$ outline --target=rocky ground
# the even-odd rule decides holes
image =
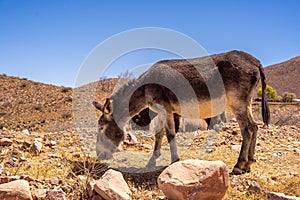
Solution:
[[[94,157],[95,131],[97,116],[88,94],[96,88],[92,84],[75,90],[63,86],[59,87],[30,81],[29,80],[0,75],[0,191],[3,184],[9,182],[14,183],[14,180],[22,180],[17,184],[24,184],[24,189],[28,186],[30,194],[37,199],[87,199],[91,179],[97,180],[111,167],[121,171],[130,189],[133,199],[165,199],[163,192],[157,187],[157,178],[164,168],[170,162],[168,145],[166,140],[163,141],[163,154],[157,163],[158,167],[149,170],[144,168],[152,152],[154,140],[153,135],[146,131],[136,131],[132,133],[137,137],[138,144],[134,145],[122,144],[123,151],[117,152],[113,160],[105,162],[97,162]],[[280,104],[270,105],[271,113],[271,124],[268,129],[259,126],[256,153],[257,162],[253,164],[251,173],[229,177],[230,185],[226,195],[226,199],[267,199],[268,191],[284,193],[288,195],[300,197],[300,109],[298,105]],[[213,131],[198,131],[178,134],[178,150],[182,160],[190,159],[221,160],[227,165],[228,171],[232,169],[237,159],[241,141],[240,131],[236,122],[228,112],[229,121],[223,127],[220,133]],[[94,98],[101,102],[110,94],[117,80],[110,80],[98,84],[97,94]],[[260,104],[253,106],[254,118],[260,123]],[[74,126],[74,118],[77,125],[78,134]],[[79,93],[80,99],[76,98]]]
[[[90,152],[80,142],[80,138],[75,131],[39,132],[25,130],[21,131],[8,130],[4,127],[0,132],[0,165],[1,183],[16,179],[28,180],[32,194],[40,198],[51,195],[64,195],[68,199],[87,199],[87,183],[93,179],[98,179],[110,166],[122,171],[125,178],[130,187],[133,199],[163,199],[164,195],[157,187],[156,178],[164,167],[146,171],[142,166],[146,163],[152,151],[153,139],[147,132],[140,131],[134,132],[139,143],[135,145],[123,145],[124,151],[116,153],[114,160],[106,163],[96,163]],[[258,134],[256,153],[257,162],[253,164],[251,173],[238,176],[230,176],[230,185],[227,195],[227,199],[266,199],[267,191],[278,192],[300,197],[300,128],[296,125],[273,125],[267,129],[260,126]],[[219,160],[224,162],[230,171],[236,162],[241,142],[241,138],[237,122],[233,119],[223,126],[221,134],[214,131],[198,131],[187,134],[178,133],[178,143],[181,160],[190,159]],[[163,146],[165,152],[157,165],[164,166],[168,164],[169,160],[168,146],[165,140]],[[299,114],[299,108],[293,105],[283,109],[276,106],[271,106],[272,113],[277,109],[287,111],[295,115]],[[192,137],[192,140],[187,140]]]

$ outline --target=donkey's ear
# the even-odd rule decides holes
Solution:
[[[95,107],[97,109],[101,111],[102,113],[103,111],[103,106],[97,102],[95,101],[92,102],[92,103]]]
[[[112,104],[112,100],[108,98],[107,98],[105,103],[103,107],[103,113],[107,114],[111,114],[113,110]]]

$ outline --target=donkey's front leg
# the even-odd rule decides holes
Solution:
[[[162,128],[159,132],[155,134],[155,144],[153,153],[151,157],[146,166],[148,168],[150,168],[156,166],[156,160],[161,154],[160,150],[161,148],[162,139],[165,132],[165,128]]]
[[[168,115],[167,120],[166,131],[166,135],[168,140],[169,146],[170,144],[171,159],[171,163],[173,163],[179,161],[179,157],[177,153],[176,138],[176,133],[174,119],[174,115]]]

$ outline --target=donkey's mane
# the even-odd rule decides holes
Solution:
[[[125,78],[121,78],[116,85],[112,94],[111,98],[118,98],[128,94],[134,90],[136,86],[136,79]]]

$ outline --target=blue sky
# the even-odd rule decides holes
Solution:
[[[50,0],[0,0],[0,72],[9,75],[27,78],[36,81],[58,85],[73,86],[81,65],[92,50],[99,44],[111,36],[130,29],[145,27],[161,27],[176,30],[192,38],[204,47],[209,54],[218,53],[236,49],[245,51],[257,57],[265,66],[287,60],[300,54],[300,1],[294,0],[284,0],[220,1],[143,1],[139,0],[123,1],[106,0],[108,1]],[[156,61],[166,58],[171,58],[171,55],[164,53],[153,53],[145,52],[129,57],[122,62],[118,62],[119,67],[110,72],[107,76],[115,76],[133,65],[137,65]]]

